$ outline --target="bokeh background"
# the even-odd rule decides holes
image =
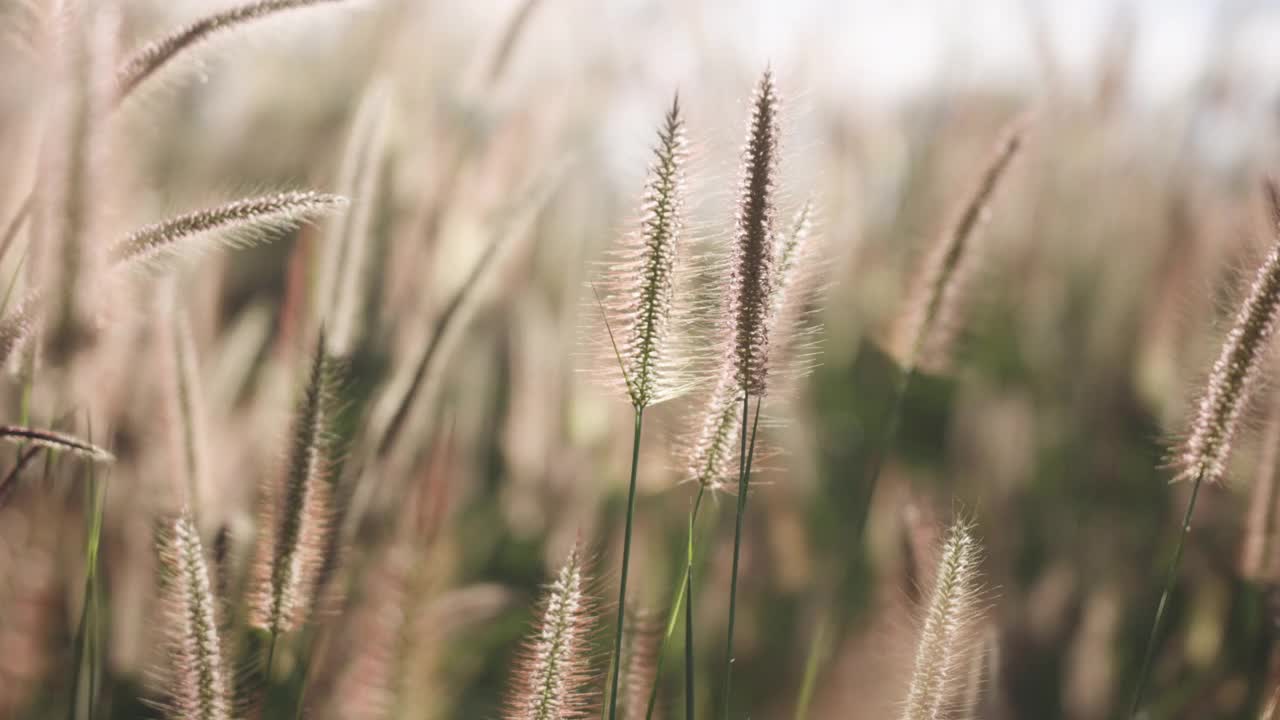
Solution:
[[[594,262],[632,225],[656,126],[678,90],[693,144],[689,214],[708,253],[729,242],[738,157],[753,81],[772,66],[784,101],[783,188],[789,203],[814,199],[828,257],[820,365],[777,408],[763,440],[772,450],[750,498],[738,629],[737,708],[753,718],[792,718],[807,662],[819,662],[811,718],[894,716],[912,649],[920,578],[937,538],[956,515],[970,516],[985,547],[987,668],[975,717],[1089,720],[1122,716],[1189,490],[1164,465],[1248,276],[1275,235],[1257,188],[1263,175],[1280,171],[1280,5],[1266,0],[783,2],[357,0],[293,12],[220,38],[130,102],[112,122],[122,148],[116,214],[128,226],[256,190],[303,186],[336,190],[344,141],[362,97],[378,87],[392,107],[371,239],[378,259],[362,343],[348,370],[345,436],[359,437],[462,285],[475,284],[390,462],[366,493],[351,555],[379,569],[333,610],[335,628],[306,686],[316,717],[495,718],[538,589],[577,539],[595,551],[603,601],[615,594],[632,416],[623,397],[586,382],[580,342]],[[205,390],[215,492],[204,530],[226,541],[232,568],[252,544],[254,487],[281,465],[290,407],[309,349],[306,278],[326,233],[322,222],[240,252],[209,254],[183,269],[177,291],[190,311]],[[1277,507],[1277,493],[1254,492],[1276,471],[1277,395],[1262,388],[1226,484],[1204,489],[1149,691],[1152,718],[1256,718],[1277,684],[1280,564],[1244,556],[1250,542],[1280,554],[1280,523],[1250,507]],[[164,357],[151,326],[167,290],[159,281],[119,309],[87,395],[71,407],[35,394],[32,420],[85,432],[79,412],[89,406],[119,459],[109,477],[102,552],[107,624],[100,718],[155,717],[146,669],[156,663],[151,502],[171,463],[158,381]],[[28,477],[0,515],[0,714],[17,718],[65,717],[82,567],[84,498],[69,469]],[[967,198],[1005,125],[1030,112],[1026,151],[1003,181],[983,230],[960,344],[949,370],[914,381],[874,494],[865,472],[891,406],[897,368],[882,346],[905,307],[912,272]],[[643,450],[632,602],[665,618],[681,563],[691,495],[674,454],[690,405],[676,400],[653,412]],[[34,1],[0,1],[0,221],[11,217],[31,183],[41,124],[32,107],[46,80],[31,44]],[[717,711],[734,499],[712,502],[698,578],[703,713]],[[397,681],[397,715],[374,715],[354,666],[372,637],[413,647]],[[127,0],[121,43],[126,48],[226,3]],[[679,632],[662,683],[666,717],[679,717]],[[7,423],[24,402],[17,374],[0,379]],[[495,238],[503,249],[476,283],[468,273]],[[302,683],[286,652],[280,684]],[[382,582],[415,588],[386,600]],[[0,259],[4,278],[18,265],[13,253]]]

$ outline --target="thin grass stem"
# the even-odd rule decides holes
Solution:
[[[749,393],[744,390],[743,399],[742,433],[739,480],[730,594],[726,648],[725,686],[723,705],[723,718],[728,720],[730,714],[732,673],[734,661],[733,644],[736,615],[736,602],[743,521],[745,513],[751,466],[759,420],[761,401],[757,399],[755,415],[750,435],[750,446],[748,446],[747,425],[749,405]]]
[[[798,696],[794,720],[806,720],[812,700],[821,663],[829,651],[829,617],[820,617],[814,631],[814,635],[806,661],[801,687]]]
[[[684,607],[686,593],[690,591],[695,542],[694,535],[697,517],[706,488],[701,485],[690,513],[689,530],[686,552],[686,571],[682,575],[671,607],[667,625],[659,650],[656,669],[646,711],[645,720],[651,720],[656,708],[659,681],[661,677],[667,645],[674,633]],[[691,644],[686,642],[686,666],[691,665],[693,660]],[[691,687],[691,675],[686,675],[686,687]],[[688,708],[691,701],[687,700],[686,707]],[[686,640],[690,637],[687,629]]]
[[[699,489],[689,520],[689,529],[684,580],[685,592],[687,596],[685,626],[685,690],[686,720],[692,720],[695,716],[695,703],[696,697],[695,686],[694,609],[692,581],[694,556],[694,530],[698,511],[707,486],[699,483]]]
[[[1135,689],[1134,697],[1127,715],[1131,719],[1137,717],[1141,706],[1155,653],[1156,642],[1173,587],[1176,582],[1187,539],[1189,535],[1194,509],[1205,474],[1202,470],[1195,476],[1190,497],[1183,519],[1180,535],[1172,558],[1147,642]]]
[[[617,710],[617,699],[621,661],[621,651],[626,594],[632,539],[633,520],[637,485],[637,475],[640,445],[642,430],[643,408],[636,408],[635,415],[632,455],[625,525],[623,553],[613,657],[609,701],[609,720],[616,720]]]

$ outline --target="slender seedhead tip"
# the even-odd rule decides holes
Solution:
[[[1263,361],[1268,353],[1280,310],[1280,241],[1279,239],[1258,268],[1245,300],[1237,312],[1235,321],[1210,372],[1207,385],[1196,410],[1189,435],[1176,460],[1180,478],[1218,482],[1226,475],[1229,456],[1242,414],[1258,378]],[[1272,183],[1264,182],[1264,191],[1269,200],[1273,217],[1280,218],[1280,195]]]
[[[515,689],[508,702],[504,717],[508,720],[565,720],[588,717],[596,705],[597,694],[591,686],[590,648],[597,619],[595,603],[589,592],[589,584],[580,547],[575,547],[560,569],[553,583],[548,587],[537,628],[527,641],[514,678]]]
[[[168,705],[170,717],[194,720],[230,720],[232,704],[229,691],[230,684],[218,629],[215,598],[212,588],[209,570],[198,532],[189,512],[185,511],[166,523],[159,534],[159,550],[161,563],[168,577],[163,587],[163,605],[165,613],[169,664],[165,672],[170,699]]]
[[[939,720],[946,718],[963,696],[968,659],[978,646],[974,630],[980,611],[979,563],[982,554],[967,522],[960,520],[953,525],[944,543],[938,567],[925,611],[906,700],[901,716],[902,720]]]

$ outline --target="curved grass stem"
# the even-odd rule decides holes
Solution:
[[[1133,700],[1127,718],[1136,718],[1140,710],[1155,651],[1156,643],[1173,587],[1176,582],[1187,539],[1191,528],[1191,521],[1200,489],[1204,479],[1204,473],[1200,472],[1194,477],[1191,493],[1183,519],[1180,535],[1172,558],[1147,642],[1135,689]]]
[[[609,720],[617,720],[617,699],[621,661],[621,650],[625,612],[625,603],[631,551],[633,522],[637,483],[637,477],[640,443],[642,431],[643,408],[636,408],[635,415],[632,455],[625,524],[623,553],[612,666],[608,716]]]

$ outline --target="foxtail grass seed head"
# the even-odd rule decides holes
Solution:
[[[922,362],[933,368],[945,366],[965,303],[965,292],[968,278],[975,265],[973,246],[978,233],[990,215],[990,206],[1003,178],[1023,147],[1029,124],[1029,116],[1019,116],[1005,131],[970,196],[962,206],[959,213],[931,250],[908,298],[908,312],[899,328],[897,350],[903,367],[910,371]]]
[[[815,206],[810,199],[800,206],[791,222],[789,232],[779,237],[775,254],[773,302],[768,321],[768,332],[770,345],[769,362],[775,373],[793,381],[807,374],[816,365],[818,352],[817,333],[819,329],[811,313],[824,292],[825,263],[815,229]]]
[[[54,450],[67,452],[85,459],[100,462],[114,462],[115,458],[111,453],[97,446],[68,435],[48,430],[10,426],[0,426],[0,437],[10,442],[27,443]]]
[[[711,392],[699,401],[700,412],[696,415],[691,433],[692,441],[682,451],[685,476],[710,490],[719,490],[737,476],[737,439],[740,431],[741,413],[738,399],[741,395],[734,363],[725,363]]]
[[[969,658],[977,646],[978,636],[973,632],[980,614],[979,564],[981,552],[968,524],[959,520],[951,529],[944,544],[933,587],[930,592],[918,643],[906,701],[900,716],[903,720],[943,720],[963,699]]]
[[[801,376],[813,366],[813,347],[808,342],[814,328],[808,321],[808,306],[819,287],[821,264],[813,246],[813,205],[807,201],[797,212],[788,234],[779,238],[774,249],[773,303],[766,320],[766,334],[770,337],[768,363],[786,370],[783,374],[793,377]],[[712,389],[698,400],[699,411],[687,436],[692,440],[680,444],[680,453],[686,478],[712,490],[722,489],[737,476],[737,458],[741,416],[740,400],[741,392],[737,365],[731,358],[722,364]]]
[[[625,389],[633,406],[638,410],[674,397],[685,389],[673,344],[680,329],[680,311],[675,307],[678,279],[684,258],[684,176],[687,151],[683,117],[677,96],[666,114],[658,139],[643,196],[643,211],[639,229],[629,235],[611,263],[602,285],[606,295],[603,309],[611,338],[610,356],[620,363]]]
[[[199,254],[209,246],[248,247],[262,241],[272,234],[295,228],[299,225],[344,207],[348,201],[341,196],[311,191],[290,191],[243,199],[217,206],[180,215],[136,230],[117,242],[112,251],[114,262],[124,265],[162,265],[166,260]]]
[[[35,331],[42,299],[37,292],[32,291],[7,310],[0,320],[0,365],[6,364],[16,351],[23,347]]]
[[[758,83],[752,102],[747,141],[742,154],[742,171],[729,281],[728,322],[731,328],[731,346],[738,388],[751,395],[762,396],[766,390],[769,338],[767,323],[773,304],[775,237],[775,188],[778,172],[778,147],[779,135],[778,100],[771,70],[766,70]]]
[[[1210,372],[1208,383],[1192,422],[1190,434],[1177,459],[1180,479],[1199,479],[1213,483],[1220,481],[1227,473],[1227,465],[1240,417],[1259,374],[1263,359],[1267,355],[1280,311],[1280,242],[1277,242],[1259,267],[1245,300]],[[1280,217],[1280,197],[1274,184],[1269,180],[1264,186],[1275,217]]]
[[[332,403],[335,379],[322,333],[316,347],[307,384],[296,413],[287,471],[280,486],[266,489],[260,511],[260,536],[255,564],[255,586],[250,609],[250,624],[276,634],[296,630],[305,623],[315,602],[331,529],[332,507],[330,480]]]
[[[230,720],[232,709],[230,683],[218,628],[215,597],[212,590],[209,570],[197,530],[189,512],[185,511],[169,521],[159,534],[160,561],[167,578],[163,585],[163,604],[165,615],[169,664],[165,671],[169,699],[167,706],[169,716],[186,720]]]
[[[216,34],[231,31],[252,22],[270,17],[284,11],[341,2],[346,0],[254,0],[205,16],[148,43],[130,55],[119,67],[115,74],[114,85],[116,102],[123,100],[148,79],[184,52],[206,41]]]
[[[555,580],[547,590],[541,615],[535,633],[527,640],[514,675],[514,689],[504,716],[505,720],[566,720],[589,717],[596,706],[598,695],[593,688],[590,656],[593,632],[597,623],[597,609],[589,591],[589,585],[580,548],[575,547],[559,571]]]

